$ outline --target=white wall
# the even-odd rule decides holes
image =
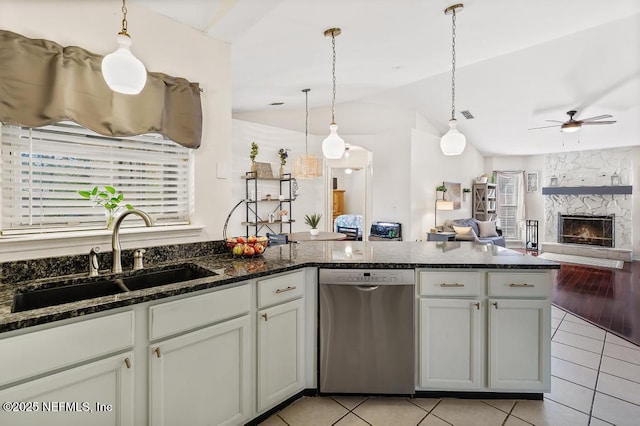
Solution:
[[[161,72],[200,83],[202,88],[203,132],[202,146],[195,152],[195,188],[196,204],[192,223],[203,227],[203,231],[189,236],[172,235],[166,242],[160,237],[145,237],[145,245],[217,239],[222,237],[222,225],[231,201],[231,177],[217,178],[217,166],[230,162],[231,156],[231,77],[229,45],[212,39],[182,24],[153,12],[140,4],[128,4],[128,29],[132,39],[132,50],[150,71]],[[18,33],[31,38],[43,38],[64,45],[76,45],[98,54],[108,54],[117,48],[115,37],[121,26],[121,2],[89,1],[3,0],[0,4],[0,28]],[[25,249],[16,249],[11,241],[0,241],[0,252],[3,260],[39,257],[63,254],[88,253],[91,246],[104,245],[103,250],[109,251],[108,237],[102,236],[88,243],[75,242],[71,237],[54,248],[41,240],[32,245],[21,243]],[[131,239],[123,237],[123,246],[127,247]]]

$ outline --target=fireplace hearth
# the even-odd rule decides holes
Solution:
[[[559,213],[558,228],[558,243],[588,245],[604,247],[615,247],[614,235],[615,223],[615,215],[566,215]]]

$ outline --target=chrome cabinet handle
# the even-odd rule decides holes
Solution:
[[[154,351],[156,354],[157,358],[160,358],[161,356],[161,351],[159,347],[156,347],[154,350]]]
[[[294,286],[287,286],[286,288],[282,289],[276,289],[275,293],[277,294],[282,293],[289,291],[295,290],[298,287]]]
[[[528,288],[535,287],[535,285],[526,283],[512,283],[508,286],[513,287],[526,287]]]
[[[127,358],[129,357],[125,358],[124,362],[127,368],[130,369],[131,367],[131,362],[129,358]]]
[[[456,283],[442,283],[441,282],[440,287],[464,287],[464,284]]]

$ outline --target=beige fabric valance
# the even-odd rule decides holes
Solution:
[[[36,127],[67,120],[73,121],[98,133],[109,136],[129,136],[147,133],[158,133],[186,147],[195,148],[200,147],[202,131],[202,115],[199,86],[184,79],[173,77],[160,73],[149,72],[145,87],[139,95],[124,95],[111,91],[104,81],[101,71],[101,62],[103,57],[76,46],[63,47],[54,42],[40,39],[30,39],[12,32],[0,30],[0,122],[29,127]]]

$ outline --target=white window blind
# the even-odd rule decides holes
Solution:
[[[499,172],[495,174],[498,188],[498,217],[500,221],[500,227],[505,238],[510,239],[520,239],[520,224],[524,215],[523,185],[522,172]]]
[[[78,190],[90,190],[95,186],[109,185],[125,195],[123,205],[127,203],[150,214],[157,225],[188,224],[193,205],[193,164],[191,150],[159,136],[149,135],[121,138],[103,136],[73,124],[58,124],[37,128],[0,125],[2,182],[2,234],[106,228],[105,209],[79,196]],[[137,215],[124,221],[136,225]]]

